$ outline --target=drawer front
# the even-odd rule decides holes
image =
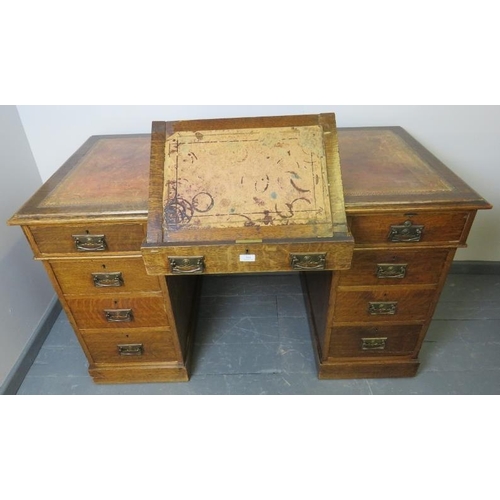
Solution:
[[[153,292],[161,290],[158,277],[147,275],[142,258],[131,258],[129,259],[92,259],[70,260],[55,260],[50,263],[64,294],[88,294],[103,295],[116,294],[122,292]]]
[[[355,251],[351,269],[340,273],[339,286],[363,286],[382,285],[386,286],[420,284],[435,284],[439,282],[442,270],[450,250],[439,249],[405,250],[391,251]]]
[[[394,326],[385,325],[377,327],[367,326],[345,327],[332,327],[330,343],[329,357],[377,357],[403,355],[408,355],[412,354],[416,347],[418,342],[420,332],[422,327],[418,325]]]
[[[84,329],[100,329],[104,328],[121,329],[168,326],[169,325],[162,297],[128,297],[124,298],[117,295],[112,298],[67,298],[68,305],[79,328]]]
[[[30,230],[34,240],[41,254],[55,254],[96,255],[113,252],[139,252],[146,233],[146,226],[142,224],[118,224],[101,224],[54,226],[31,226]]]
[[[219,274],[284,271],[300,271],[313,272],[324,270],[348,269],[351,264],[353,249],[353,242],[349,241],[333,245],[329,243],[307,243],[285,244],[258,243],[215,245],[206,245],[183,247],[177,246],[151,250],[145,249],[143,253],[145,263],[149,273],[154,275],[197,274]]]
[[[176,361],[177,357],[171,333],[168,331],[114,331],[91,332],[81,331],[85,343],[89,351],[94,363],[130,363],[161,362]]]
[[[429,309],[436,292],[435,289],[416,289],[411,290],[405,289],[384,287],[383,289],[376,289],[369,291],[338,291],[334,308],[334,322],[365,322],[380,323],[394,321],[424,321],[427,317]]]
[[[402,244],[409,245],[413,244],[438,242],[455,244],[461,241],[464,228],[469,216],[468,212],[457,212],[455,213],[422,213],[413,215],[407,213],[383,215],[384,214],[364,216],[359,215],[350,217],[349,222],[351,231],[357,244]]]

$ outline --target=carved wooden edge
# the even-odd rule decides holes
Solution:
[[[181,121],[171,123],[173,132],[204,130],[227,130],[247,128],[263,128],[318,125],[318,115],[292,115],[288,116],[275,116],[231,118]]]
[[[324,147],[326,156],[327,180],[327,187],[329,191],[332,219],[334,230],[347,234],[347,223],[344,200],[344,192],[341,174],[339,148],[336,124],[336,119],[333,113],[321,114],[317,116],[318,124],[322,127],[323,133]]]
[[[164,177],[165,145],[167,134],[167,122],[153,122],[152,126],[151,141],[150,171],[147,233],[146,242],[149,244],[157,244],[161,243],[163,239],[162,218],[163,211],[162,204]]]

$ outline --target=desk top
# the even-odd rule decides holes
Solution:
[[[338,137],[346,213],[414,208],[431,209],[438,207],[481,209],[492,208],[489,204],[441,162],[400,127],[338,128]],[[151,134],[93,136],[57,171],[9,221],[12,225],[35,224],[46,224],[94,217],[100,220],[144,220],[148,213],[149,177],[151,142]],[[200,198],[201,209],[210,200]],[[301,185],[297,184],[298,189],[309,189]]]

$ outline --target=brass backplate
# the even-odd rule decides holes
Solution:
[[[395,315],[397,311],[397,302],[369,302],[368,311],[370,315]]]
[[[111,309],[107,310],[104,310],[105,319],[109,322],[131,322],[133,319],[133,313],[132,309]]]
[[[303,271],[318,270],[324,270],[326,266],[326,253],[303,253],[299,254],[290,254],[290,261],[292,269],[297,270]]]
[[[195,256],[193,257],[182,256],[178,257],[168,257],[170,268],[173,274],[202,274],[205,269],[205,260],[204,256]]]
[[[105,235],[94,235],[87,234],[83,235],[72,235],[75,245],[77,251],[84,252],[94,252],[103,251],[107,250],[107,246],[105,238]]]
[[[382,279],[401,279],[405,278],[408,264],[392,264],[378,263],[377,266],[377,278]]]
[[[144,351],[144,349],[143,344],[123,344],[121,345],[117,345],[118,352],[120,356],[139,356],[143,355]]]
[[[121,272],[113,272],[111,273],[92,273],[92,277],[93,281],[95,287],[99,288],[104,287],[120,287],[124,285],[123,277]]]
[[[384,350],[386,346],[387,337],[380,337],[376,338],[362,338],[362,350]]]
[[[410,220],[406,220],[402,225],[391,225],[389,234],[387,239],[391,242],[420,242],[423,234],[424,226],[422,225],[414,225]]]

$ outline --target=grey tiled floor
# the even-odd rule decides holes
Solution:
[[[343,394],[366,395],[401,394],[500,394],[500,276],[470,275],[450,275],[420,355],[421,364],[417,377],[400,379],[344,380],[319,381],[317,377],[309,331],[298,275],[270,275],[264,276],[208,277],[204,279],[199,323],[195,344],[192,377],[189,383],[110,385],[95,385],[88,375],[86,361],[64,313],[60,315],[18,392],[23,395],[44,394],[224,394]]]

